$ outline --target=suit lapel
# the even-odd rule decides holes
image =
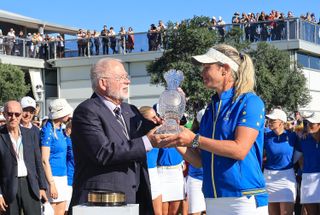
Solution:
[[[121,105],[122,115],[125,121],[127,129],[129,136],[130,136],[131,127],[130,126],[130,120],[132,116],[132,112],[129,105],[125,104],[122,103]]]
[[[16,159],[16,152],[14,150],[9,134],[7,129],[6,126],[3,126],[3,128],[1,132],[1,137],[3,140],[5,144],[8,148],[13,157]]]
[[[25,154],[29,153],[28,152],[27,149],[28,151],[30,147],[27,146],[28,142],[27,144],[27,138],[26,140],[27,135],[26,134],[25,135],[26,131],[27,130],[20,128],[21,129],[22,143],[21,143],[23,147],[23,151],[24,159],[26,162],[26,158],[29,156]]]

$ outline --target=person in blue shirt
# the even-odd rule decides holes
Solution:
[[[301,152],[303,156],[302,179],[301,184],[300,203],[306,207],[308,215],[316,215],[320,214],[320,113],[313,113],[312,115],[306,118],[307,122],[307,126],[308,134],[304,137],[302,137],[300,142],[299,142],[297,150]]]
[[[297,136],[294,132],[286,131],[285,126],[287,119],[286,113],[282,109],[274,108],[270,114],[266,115],[270,130],[266,130],[264,140],[264,147],[266,156],[266,160],[264,172],[266,183],[267,191],[269,195],[269,202],[268,207],[270,215],[276,215],[293,214],[296,195],[297,185],[293,167],[294,163],[294,153],[298,140]]]
[[[159,148],[154,148],[147,152],[147,160],[148,170],[151,188],[152,201],[153,205],[154,213],[156,215],[161,215],[162,213],[162,193],[161,188],[160,181],[157,168],[157,163],[159,151]],[[148,106],[143,106],[139,108],[139,112],[141,113],[143,117],[151,121],[155,124],[157,125],[161,124],[161,120],[159,116],[157,115],[155,110],[152,107]]]
[[[66,204],[66,209],[64,210],[68,211],[69,206],[72,195],[72,189],[74,170],[74,165],[75,167],[74,161],[74,157],[73,153],[71,136],[72,130],[72,126],[71,119],[69,119],[64,130],[65,137],[67,145],[67,155],[66,159],[67,165],[67,180],[68,188],[66,191],[68,195],[67,201]]]
[[[55,214],[59,215],[63,215],[65,212],[67,196],[67,160],[66,162],[67,154],[67,146],[66,137],[64,133],[61,124],[67,122],[73,110],[71,106],[67,102],[65,99],[54,99],[50,104],[49,109],[50,112],[49,116],[50,120],[42,127],[41,134],[41,141],[42,161],[44,168],[47,181],[49,185],[49,193],[50,201],[51,205],[54,210]]]
[[[263,101],[254,93],[255,75],[252,59],[246,54],[238,52],[234,47],[223,44],[219,44],[209,49],[206,54],[192,57],[195,61],[201,64],[203,68],[201,75],[205,86],[210,89],[215,90],[216,94],[212,96],[211,104],[207,107],[200,124],[199,135],[187,129],[183,129],[181,133],[174,135],[166,134],[153,137],[161,143],[162,147],[176,147],[188,162],[197,167],[203,167],[203,191],[206,201],[207,215],[218,214],[228,215],[238,214],[242,215],[255,214],[263,215],[268,214],[268,196],[265,187],[264,177],[262,171],[265,107]]]
[[[203,177],[203,168],[199,168],[195,167],[191,164],[189,164],[188,169],[188,173],[186,186],[186,190],[188,201],[188,214],[191,215],[200,215],[206,210],[205,205],[205,201],[204,196],[202,191]],[[199,131],[199,125],[203,116],[205,109],[201,109],[197,114],[196,117],[193,121],[192,127],[191,130],[196,133],[200,132]]]

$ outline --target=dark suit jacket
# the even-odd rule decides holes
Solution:
[[[72,123],[72,139],[75,164],[75,170],[73,186],[73,193],[69,211],[72,206],[87,202],[87,195],[90,190],[97,190],[118,191],[126,193],[127,203],[138,203],[140,206],[140,214],[153,214],[152,200],[146,162],[146,150],[142,138],[154,125],[149,121],[143,118],[135,106],[124,103],[121,104],[121,111],[129,132],[130,140],[128,140],[122,131],[122,127],[110,110],[95,93],[93,96],[79,105],[74,111]]]
[[[9,204],[12,202],[16,195],[18,187],[17,168],[17,161],[14,149],[6,126],[0,127],[0,192],[3,196],[7,204]],[[34,195],[39,198],[39,189],[46,189],[46,181],[43,168],[42,163],[39,145],[39,137],[37,133],[33,130],[21,127],[20,128],[22,137],[23,151],[24,159],[28,174],[27,179],[32,191],[31,195]]]

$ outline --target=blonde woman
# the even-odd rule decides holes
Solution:
[[[56,99],[51,102],[49,108],[50,114],[50,118],[47,122],[42,128],[41,133],[41,141],[42,161],[45,172],[46,177],[49,187],[48,191],[49,193],[49,198],[51,205],[54,209],[55,215],[64,215],[66,206],[66,201],[68,198],[67,192],[68,188],[67,177],[67,146],[66,137],[64,133],[61,124],[67,122],[73,110],[70,106],[65,99]]]
[[[161,144],[165,147],[176,147],[188,162],[197,167],[203,167],[203,189],[208,215],[216,214],[231,215],[237,214],[242,215],[255,214],[264,215],[268,214],[268,198],[265,187],[264,177],[261,170],[262,162],[264,124],[265,110],[263,101],[254,93],[255,75],[253,64],[251,59],[247,54],[239,53],[235,48],[228,45],[221,44],[210,48],[207,53],[192,57],[195,61],[201,64],[203,68],[201,75],[205,86],[209,89],[215,90],[216,94],[212,96],[211,104],[207,107],[201,122],[198,135],[185,128],[180,134],[172,135],[153,135],[157,139],[162,138]]]

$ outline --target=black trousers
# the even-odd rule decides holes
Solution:
[[[28,182],[27,177],[19,177],[18,180],[18,191],[16,195],[16,197],[13,202],[9,204],[9,206],[6,211],[5,215],[20,215],[22,210],[24,215],[41,215],[41,205],[40,201],[37,196],[35,196]]]

